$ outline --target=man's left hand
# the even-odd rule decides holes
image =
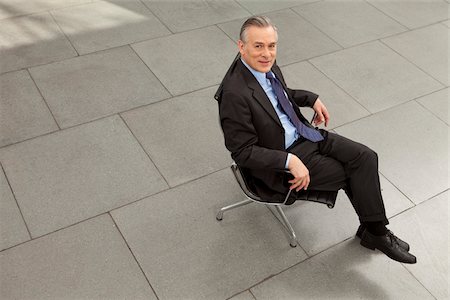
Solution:
[[[313,106],[314,111],[316,112],[316,116],[313,121],[315,124],[317,126],[324,122],[325,123],[325,127],[327,127],[329,120],[329,114],[325,106],[319,98],[315,101],[315,102]]]

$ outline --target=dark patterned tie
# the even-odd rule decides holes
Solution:
[[[266,73],[266,77],[271,83],[273,89],[277,98],[279,103],[280,103],[281,107],[287,115],[292,123],[296,128],[299,135],[313,142],[318,142],[324,139],[320,133],[320,132],[314,129],[309,127],[302,123],[296,114],[291,104],[285,95],[283,88],[281,84],[278,79],[273,76],[272,73]]]

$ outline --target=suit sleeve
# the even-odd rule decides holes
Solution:
[[[303,90],[293,90],[288,88],[287,91],[293,101],[300,107],[313,107],[314,103],[318,99],[318,95],[309,91]]]
[[[221,124],[224,135],[226,148],[230,151],[233,159],[240,166],[252,169],[267,169],[280,170],[284,169],[288,152],[266,148],[258,145],[258,135],[252,121],[253,117],[249,106],[243,96],[231,91],[224,91],[219,107],[219,112]]]

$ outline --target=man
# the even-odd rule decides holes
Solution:
[[[388,223],[381,194],[378,172],[378,160],[375,152],[363,145],[322,129],[316,129],[310,125],[301,113],[298,107],[312,107],[317,115],[313,121],[317,125],[324,123],[326,127],[330,117],[326,108],[316,94],[301,90],[292,90],[287,87],[280,70],[275,63],[277,48],[277,29],[266,16],[256,16],[248,19],[242,26],[238,46],[241,58],[237,60],[231,72],[224,78],[222,96],[219,106],[220,118],[226,145],[236,163],[242,167],[248,168],[255,183],[258,192],[262,198],[276,198],[285,195],[289,189],[297,191],[304,189],[334,191],[341,189],[345,190],[361,222],[356,235],[361,238],[361,245],[373,250],[377,248],[394,260],[406,263],[416,263],[416,259],[409,251],[409,245],[397,237],[384,226]],[[284,175],[281,169],[288,169],[292,175],[287,184],[283,182]]]

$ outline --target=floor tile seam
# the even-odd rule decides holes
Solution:
[[[56,63],[60,63],[65,61],[87,56],[97,54],[101,52],[104,52],[115,49],[129,47],[134,50],[132,46],[133,44],[150,41],[161,38],[171,37],[173,34],[162,36],[156,36],[151,38],[138,41],[110,47],[107,48],[81,54],[79,54],[75,47],[71,43],[70,39],[67,39],[78,55],[59,59],[55,59],[48,62],[35,64],[36,65],[31,65],[24,67],[22,67],[4,72],[0,71],[0,76],[9,73],[20,71],[26,69],[31,69],[44,66],[49,65]],[[98,0],[101,1],[105,0]]]
[[[172,95],[167,98],[166,98],[150,103],[139,105],[126,110],[114,113],[108,116],[111,116],[117,114],[123,114],[142,108],[147,107],[164,102],[169,101],[175,101],[175,99],[181,97],[194,93],[203,91],[213,87],[218,87],[220,83],[218,83],[205,87],[204,87],[190,91],[177,95],[172,96]],[[215,100],[212,95],[211,100]],[[77,124],[80,125],[82,124]],[[76,126],[78,125],[73,125]]]
[[[448,121],[442,119],[434,112],[427,107],[423,105],[419,100],[418,102],[418,99],[413,100],[419,105],[428,111],[432,114],[437,118],[443,122],[443,123],[449,127],[450,127],[450,124],[446,122]],[[450,109],[450,108],[448,105],[447,108],[448,109]],[[447,87],[443,89],[441,90],[443,90],[447,88]],[[450,110],[448,110],[449,113]]]
[[[243,5],[238,1],[237,0],[233,0],[234,4],[235,3],[245,11],[251,16],[255,15]],[[230,22],[232,21],[228,21],[226,22],[222,22],[225,23]],[[221,24],[220,22],[219,24]]]
[[[398,191],[407,199],[408,199],[410,203],[414,206],[416,205],[414,201],[406,194],[391,180],[384,174],[379,170],[378,172],[383,176],[385,180],[386,180]]]
[[[263,279],[247,288],[246,290],[250,290],[254,288],[275,277],[283,273],[288,271],[293,268],[301,264],[308,262],[314,258],[315,257],[329,250],[334,247],[338,246],[346,242],[354,237],[351,236],[339,242],[334,244],[308,257],[308,256],[304,259],[295,263],[292,265],[286,268]]]
[[[422,201],[416,205],[418,207],[428,202],[428,201],[432,201],[435,198],[449,191],[450,191],[450,188],[448,188],[444,190],[432,196],[431,196],[427,199]]]
[[[420,286],[428,292],[430,296],[434,298],[436,300],[438,300],[436,296],[420,281],[406,266],[404,263],[400,263],[405,270],[415,279]]]
[[[0,253],[4,251],[21,245],[25,243],[33,241],[44,237],[60,231],[77,225],[90,220],[98,217],[102,215],[109,214],[114,211],[135,203],[146,199],[157,195],[168,191],[172,188],[169,187],[168,188],[152,193],[149,194],[132,201],[110,208],[107,210],[86,218],[67,225],[63,227],[57,229],[50,232],[45,233],[41,235],[35,236],[37,237],[32,237],[31,232],[30,235],[31,239],[27,241],[19,243],[13,246],[7,248],[0,251]]]
[[[435,90],[430,92],[413,98],[401,103],[396,104],[392,106],[379,111],[374,112],[369,115],[360,118],[346,123],[335,127],[333,130],[338,129],[345,126],[367,118],[373,117],[387,112],[387,111],[392,109],[396,109],[401,106],[410,103],[417,103],[416,99],[427,96],[436,92],[438,92]],[[437,91],[439,91],[443,89],[442,87],[441,89]],[[437,120],[441,121],[440,119]]]
[[[165,86],[158,76],[152,71],[150,67],[144,60],[136,51],[133,47],[132,44],[127,44],[127,47],[131,49],[132,53],[134,53],[137,57],[147,68],[151,73],[157,80],[161,85],[167,92],[171,97],[168,98],[171,98],[175,96],[170,92],[170,91],[167,86]],[[163,100],[165,100],[164,98]]]
[[[23,245],[29,243],[33,242],[37,240],[42,239],[46,237],[61,231],[78,225],[82,223],[101,216],[103,215],[107,215],[109,211],[106,211],[79,221],[57,229],[53,231],[45,233],[41,235],[34,237],[33,237],[29,240],[22,242],[10,247],[0,250],[0,253],[10,250]]]
[[[168,181],[159,168],[154,161],[151,156],[146,150],[140,141],[136,136],[129,126],[129,125],[119,113],[118,115],[119,117],[128,130],[131,135],[138,144],[143,152],[144,152],[157,171],[164,181],[169,188],[170,190],[171,186]]]
[[[279,216],[277,216],[273,210],[270,208],[273,206],[269,205],[265,205],[266,207],[276,219],[281,226],[280,230],[281,229],[285,229],[283,231],[284,235],[288,238],[290,238],[290,236],[285,232],[290,229],[288,228],[287,228],[285,224],[281,221]],[[296,243],[299,248],[304,252],[307,257],[311,257],[310,256],[306,250],[303,247],[298,240],[297,234],[296,236]]]
[[[313,68],[316,70],[326,78],[332,82],[337,87],[346,95],[352,100],[356,102],[358,104],[370,115],[373,113],[367,107],[361,103],[353,96],[342,87],[333,79],[311,62],[309,58],[308,60],[304,61],[306,62]]]
[[[71,46],[77,54],[76,58],[77,57],[81,55],[80,54],[78,50],[73,43],[73,42],[63,29],[62,29],[60,25],[57,21],[55,17],[52,13],[52,11],[49,11],[49,14],[50,16],[57,26],[59,30],[63,35],[68,42],[69,42]]]
[[[82,126],[86,124],[93,123],[100,120],[112,117],[116,115],[120,115],[137,109],[149,106],[160,103],[166,101],[172,100],[178,97],[184,96],[193,93],[202,91],[220,85],[218,84],[213,84],[213,85],[205,87],[174,96],[170,96],[166,98],[150,103],[140,105],[130,108],[126,110],[100,116],[91,120],[86,121],[81,123],[72,125],[65,127],[60,128],[57,130],[52,131],[31,137],[15,142],[5,145],[0,147],[0,151],[2,149],[35,139],[49,135],[67,130],[75,127]],[[60,127],[57,122],[58,127]],[[42,95],[40,96],[45,98]],[[212,100],[214,100],[212,96]],[[101,1],[103,0],[98,0]]]
[[[342,45],[340,43],[330,36],[320,28],[314,24],[306,18],[302,16],[302,15],[292,8],[289,9],[294,13],[294,14],[298,16],[303,20],[312,26],[337,45],[342,49],[336,50],[333,51],[339,51],[344,49],[346,48]],[[314,2],[310,4],[317,3],[318,2]]]
[[[175,34],[174,33],[167,25],[168,24],[166,24],[154,13],[149,6],[147,6],[145,2],[141,0],[136,0],[140,3],[157,19],[171,34]]]
[[[236,50],[238,53],[239,49],[237,47],[237,42],[223,30],[222,29],[219,25],[224,24],[226,23],[219,23],[214,25],[216,26],[216,27],[230,39],[236,46]]]
[[[113,208],[107,211],[109,213],[123,208],[127,206],[132,205],[138,202],[143,201],[149,198],[154,197],[158,195],[172,190],[186,184],[191,183],[218,172],[219,172],[229,168],[227,167],[220,169],[199,177],[192,179],[186,182],[181,183],[175,186],[166,188],[155,193],[150,194],[135,200],[126,203]]]
[[[258,300],[257,299],[255,295],[251,290],[252,289],[248,289],[249,292],[254,299],[254,300]]]
[[[23,222],[28,233],[28,241],[32,239],[31,231],[30,230],[28,225],[22,212],[21,206],[20,206],[16,196],[9,179],[8,178],[5,170],[0,160],[0,165],[1,171],[2,171],[8,186],[10,190],[16,205],[19,211]]]
[[[106,213],[108,214],[112,221],[127,247],[134,260],[138,266],[142,274],[146,280],[148,284],[156,298],[158,300],[160,299],[157,294],[156,291],[152,285],[144,270],[138,260],[136,256],[132,250],[127,240],[124,235],[120,229],[120,228],[116,221],[113,217],[110,212]]]
[[[62,130],[61,129],[61,127],[56,118],[48,103],[43,94],[41,90],[37,84],[28,67],[26,70],[29,76],[37,90],[41,98],[53,119],[58,129],[56,131]],[[53,132],[55,132],[54,130]],[[1,150],[1,146],[0,148]]]
[[[235,297],[248,291],[255,300],[256,300],[255,296],[251,293],[249,289],[245,289],[245,290],[240,291],[236,293],[231,296],[226,298],[225,300],[233,300],[233,297]]]
[[[442,194],[450,190],[448,189],[447,189],[443,191],[438,193],[438,194],[432,196],[427,199],[420,202],[421,203],[414,204],[414,206],[409,207],[398,213],[388,218],[390,220],[395,219],[402,216],[399,216],[415,209],[419,209],[421,206],[437,197]]]
[[[411,28],[410,28],[394,18],[395,17],[391,16],[387,13],[373,4],[367,0],[364,0],[364,2],[365,2],[376,10],[380,12],[380,13],[384,15],[388,18],[392,20],[396,23],[407,29],[407,30],[403,32],[405,32],[411,30]]]
[[[1,19],[0,18],[0,22],[4,21],[5,20],[10,20],[16,18],[28,17],[34,15],[42,14],[46,13],[50,13],[51,11],[55,11],[73,7],[81,6],[92,3],[100,0],[94,0],[96,1],[81,3],[69,4],[65,6],[59,7],[50,8],[45,10],[36,11],[28,13],[17,15]]]
[[[409,59],[396,50],[390,46],[385,42],[381,39],[379,41],[384,45],[401,57],[414,66],[424,73],[426,75],[441,85],[441,86],[446,87],[446,83],[442,82],[438,79],[434,77],[434,75],[429,74],[428,71],[425,70]],[[447,64],[447,69],[448,67],[448,62]]]

